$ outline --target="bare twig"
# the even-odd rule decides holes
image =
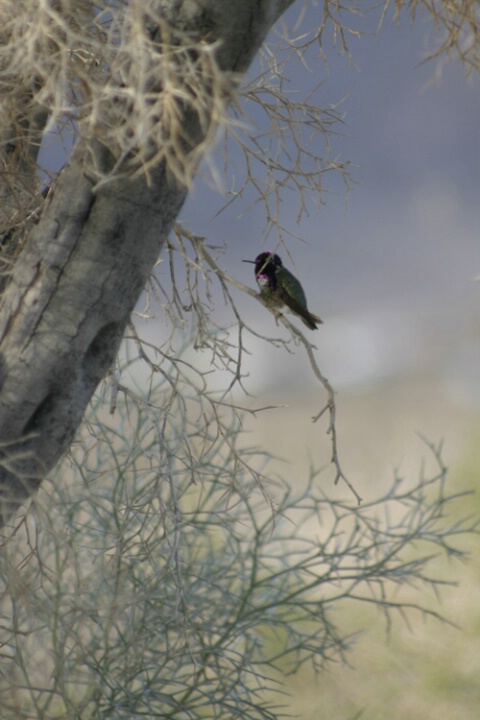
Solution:
[[[288,319],[272,310],[264,300],[261,295],[231,276],[219,267],[209,252],[205,243],[205,238],[198,237],[183,228],[177,228],[177,232],[181,233],[191,241],[198,253],[204,257],[208,265],[215,273],[221,285],[222,290],[232,309],[239,326],[238,337],[238,344],[237,367],[232,381],[227,391],[228,393],[236,382],[241,383],[241,363],[243,351],[242,334],[244,330],[253,331],[245,323],[236,307],[228,287],[230,285],[253,297],[266,307],[287,329],[293,337],[303,345],[308,357],[312,371],[327,393],[327,402],[312,420],[316,423],[328,410],[329,416],[329,422],[327,431],[331,439],[332,454],[331,461],[335,468],[336,473],[334,481],[337,485],[340,479],[344,481],[357,500],[358,504],[362,503],[362,499],[341,468],[337,443],[335,391],[318,366],[314,354],[314,347],[300,330],[291,324]]]

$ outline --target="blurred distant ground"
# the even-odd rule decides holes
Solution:
[[[422,460],[429,461],[431,453],[423,439],[437,446],[442,442],[442,457],[448,466],[458,467],[471,450],[475,437],[480,435],[480,411],[474,407],[453,402],[438,378],[422,375],[387,381],[365,389],[340,389],[337,393],[337,435],[342,466],[362,496],[367,497],[378,487],[383,487],[392,480],[395,471],[404,476],[417,476]],[[260,394],[250,403],[252,407],[277,404],[286,406],[260,414],[255,418],[245,418],[244,427],[251,435],[245,440],[259,446],[278,458],[272,465],[279,474],[300,481],[312,463],[316,467],[329,467],[330,440],[326,433],[328,423],[326,415],[315,424],[310,420],[321,409],[326,399],[321,387],[315,388],[308,394],[300,391],[294,396],[280,387],[276,393]],[[480,466],[476,480],[480,480]]]
[[[480,704],[480,566],[479,537],[460,537],[456,544],[471,555],[468,563],[442,560],[437,562],[432,573],[455,583],[455,587],[443,587],[438,599],[430,589],[411,590],[411,600],[429,605],[459,627],[453,627],[411,611],[406,613],[407,623],[396,615],[391,632],[387,635],[384,618],[378,612],[352,602],[335,612],[335,621],[344,632],[361,632],[348,656],[348,665],[335,663],[317,677],[307,667],[282,681],[288,694],[287,707],[300,720],[367,718],[377,720],[478,720]],[[342,388],[337,394],[339,451],[342,465],[349,478],[366,501],[373,499],[390,485],[395,472],[409,484],[436,467],[429,450],[417,433],[436,445],[443,439],[442,458],[449,468],[447,494],[469,489],[475,493],[459,500],[452,508],[455,517],[480,515],[480,500],[476,491],[480,484],[480,412],[474,404],[459,402],[442,377],[427,370],[422,373],[376,383],[362,389]],[[310,463],[327,465],[325,471],[318,478],[328,495],[352,499],[344,485],[333,486],[332,471],[328,468],[329,442],[325,434],[326,420],[312,425],[310,418],[321,406],[321,391],[291,393],[278,387],[275,392],[257,397],[257,404],[288,403],[287,407],[245,422],[252,441],[285,460],[272,463],[271,472],[277,471],[291,483],[302,482]]]
[[[391,484],[395,473],[412,483],[435,466],[419,433],[436,446],[443,440],[442,460],[449,468],[448,487],[452,492],[480,486],[480,281],[479,205],[480,167],[480,99],[478,74],[467,78],[459,62],[422,64],[435,43],[433,25],[420,13],[413,28],[406,16],[400,24],[393,22],[391,11],[378,35],[375,15],[365,16],[366,35],[349,39],[353,64],[335,48],[328,46],[328,67],[311,57],[307,68],[300,62],[287,68],[288,88],[297,97],[316,86],[315,101],[325,108],[337,104],[343,120],[332,140],[334,158],[353,163],[354,186],[346,199],[342,180],[330,173],[325,177],[326,191],[298,222],[298,196],[286,193],[279,208],[279,222],[301,240],[288,242],[289,259],[275,230],[267,235],[264,207],[248,191],[218,215],[220,208],[232,198],[244,175],[240,157],[233,150],[231,172],[215,191],[197,181],[182,213],[182,223],[214,245],[228,248],[219,263],[242,282],[255,287],[252,267],[241,262],[268,248],[277,251],[305,287],[310,309],[326,322],[311,338],[320,368],[336,389],[338,446],[342,468],[365,501],[377,496]],[[338,623],[352,632],[363,630],[349,658],[351,666],[336,664],[316,678],[306,669],[282,682],[291,695],[287,709],[301,720],[458,720],[477,720],[480,716],[480,538],[464,538],[464,548],[472,551],[469,564],[443,563],[438,572],[459,585],[444,589],[440,598],[423,598],[460,626],[458,630],[418,615],[409,618],[411,630],[398,617],[388,640],[382,617],[352,603],[338,612]],[[244,418],[245,441],[276,456],[267,468],[293,484],[304,482],[311,466],[325,470],[316,478],[330,496],[354,499],[343,483],[334,486],[326,416],[313,425],[310,419],[325,405],[325,394],[314,378],[299,347],[293,356],[247,337],[246,385],[253,398],[238,397],[247,407],[288,406]],[[238,297],[241,312],[258,334],[282,335],[271,316],[251,298]],[[480,515],[480,501],[475,494],[462,499],[455,510],[458,515]],[[315,26],[320,6],[311,4],[297,33]],[[283,20],[293,29],[298,15],[294,6]],[[223,168],[222,145],[215,161]]]

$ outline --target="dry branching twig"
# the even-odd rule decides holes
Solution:
[[[195,324],[203,340],[195,340],[195,346],[208,346],[223,368],[229,367],[233,378],[222,396],[225,397],[237,383],[246,392],[242,379],[242,361],[245,351],[244,335],[247,333],[257,338],[261,337],[242,317],[231,294],[229,287],[233,287],[253,297],[269,310],[288,330],[297,343],[301,343],[305,349],[313,374],[327,392],[327,402],[312,420],[316,423],[328,410],[329,420],[327,431],[331,439],[332,455],[331,460],[336,470],[335,485],[342,478],[360,505],[362,499],[341,468],[337,443],[335,391],[318,366],[314,353],[314,347],[305,336],[283,316],[278,316],[265,302],[260,294],[239,281],[220,268],[210,252],[204,238],[198,237],[177,224],[176,237],[182,248],[182,253],[188,268],[196,270],[192,278],[187,270],[186,290],[192,300],[188,305],[189,311],[194,311],[196,320]],[[210,340],[205,330],[211,321],[208,317],[208,306],[199,295],[198,273],[204,278],[207,284],[206,296],[211,295],[210,283],[208,269],[213,272],[220,285],[221,291],[235,318],[235,331],[237,338],[236,348],[229,342],[228,352],[224,341],[222,345],[218,345],[218,335],[210,330]],[[282,347],[290,352],[288,339],[261,338],[278,347]],[[194,250],[196,259],[191,259],[183,243],[187,239]],[[202,268],[201,257],[205,262],[208,268]],[[182,305],[176,298],[176,310]],[[216,340],[212,345],[213,336]]]
[[[352,638],[335,624],[337,605],[353,601],[379,608],[389,626],[396,613],[408,623],[411,612],[440,620],[440,614],[425,596],[411,598],[411,588],[441,588],[446,582],[431,570],[432,556],[463,557],[455,541],[479,529],[476,521],[449,520],[445,508],[463,494],[446,492],[446,471],[439,448],[431,445],[436,471],[408,484],[397,475],[388,491],[364,503],[342,470],[337,444],[335,393],[316,362],[313,345],[282,316],[290,336],[264,338],[245,322],[235,303],[232,286],[262,301],[257,293],[225,273],[203,239],[179,227],[168,245],[166,286],[156,274],[151,280],[144,317],[130,327],[121,363],[113,372],[108,407],[98,395],[65,461],[2,546],[0,569],[0,687],[3,720],[25,717],[203,718],[207,707],[220,716],[234,715],[270,720],[276,716],[273,673],[295,671],[307,662],[317,671],[346,654]],[[226,119],[225,110],[235,78],[218,72],[214,44],[171,30],[158,15],[158,3],[148,1],[0,0],[1,192],[3,245],[35,223],[43,202],[37,156],[44,132],[70,130],[76,138],[97,138],[112,157],[106,168],[85,157],[85,168],[98,188],[120,176],[149,178],[156,163],[165,162],[173,182],[189,183],[199,158],[221,124],[241,144],[247,175],[232,192],[238,198],[251,187],[264,204],[267,232],[280,223],[278,210],[284,190],[295,191],[300,218],[310,202],[321,203],[325,172],[336,171],[350,184],[347,164],[332,156],[328,136],[341,118],[335,103],[322,110],[311,100],[288,97],[280,51],[265,50],[263,71],[246,90],[246,103],[269,124],[245,139],[242,121]],[[244,360],[247,334],[290,352],[294,342],[301,343],[328,399],[312,421],[327,415],[336,484],[342,479],[358,503],[327,496],[314,470],[304,483],[287,485],[265,472],[269,457],[254,448],[239,447],[243,414],[275,409],[271,406],[248,409],[231,399],[234,388],[245,390]],[[478,68],[478,4],[472,1],[386,0],[378,10],[429,11],[442,35],[438,52],[456,52],[468,68]],[[304,35],[284,38],[285,63],[292,52],[305,64],[310,47],[322,46],[328,36],[345,55],[363,6],[354,0],[325,0],[317,24]],[[145,339],[140,322],[154,313],[157,300],[166,312],[164,338]],[[203,141],[194,143],[177,118],[194,113]],[[217,306],[219,290],[231,311],[227,325],[210,312]],[[214,390],[209,381],[223,372],[228,374],[227,386]],[[16,258],[13,251],[1,259],[8,268]],[[233,313],[235,337],[229,327]]]

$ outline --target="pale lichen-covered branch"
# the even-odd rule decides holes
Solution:
[[[43,105],[57,123],[69,113],[78,127],[79,141],[62,172],[54,182],[39,213],[24,218],[21,246],[10,250],[19,235],[5,232],[4,239],[14,260],[0,304],[0,488],[4,514],[10,514],[17,504],[36,490],[43,477],[68,448],[92,393],[114,360],[128,319],[188,192],[188,185],[210,136],[234,90],[238,79],[248,66],[273,23],[290,3],[277,0],[219,3],[214,0],[132,2],[114,14],[91,15],[82,35],[79,14],[86,15],[89,3],[40,4],[27,20],[27,3],[18,3],[3,36],[15,40],[15,47],[3,51],[2,63],[13,83],[13,62],[22,54],[36,72],[38,92],[29,99],[34,115]],[[23,23],[14,23],[24,12]]]

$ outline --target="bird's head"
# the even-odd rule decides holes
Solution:
[[[270,251],[266,251],[259,254],[254,261],[252,260],[242,260],[245,262],[255,264],[255,274],[257,278],[263,276],[268,277],[275,274],[275,269],[282,266],[282,260],[278,255]]]

